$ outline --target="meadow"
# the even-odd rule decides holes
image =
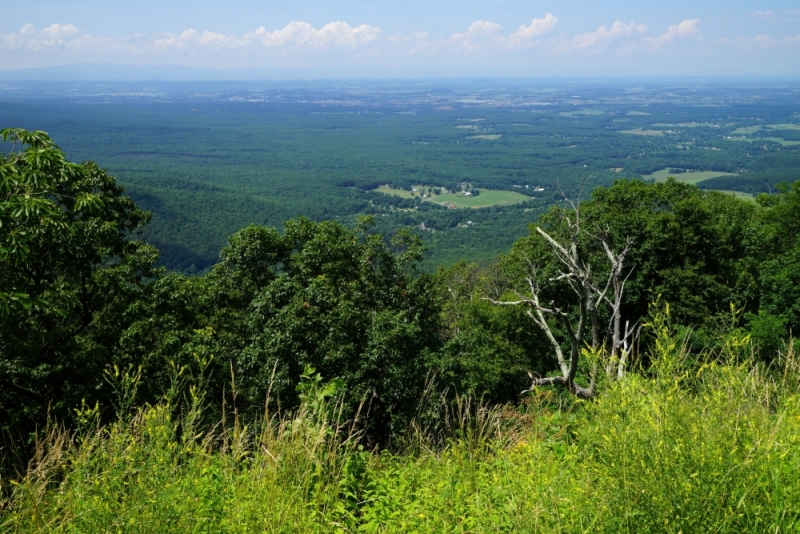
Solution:
[[[695,185],[705,180],[726,176],[736,176],[732,173],[709,171],[697,171],[689,170],[679,173],[670,172],[670,168],[666,168],[647,175],[643,175],[643,179],[652,180],[659,182],[665,182],[670,176],[678,181]]]
[[[120,415],[117,421],[101,425],[95,408],[85,406],[79,413],[83,424],[74,432],[54,426],[40,443],[25,476],[3,497],[0,526],[4,532],[485,532],[612,533],[701,532],[796,532],[800,523],[800,369],[791,342],[782,349],[776,364],[768,368],[752,359],[750,340],[732,332],[719,344],[721,351],[692,358],[683,337],[662,321],[655,326],[657,343],[647,365],[616,381],[603,383],[601,395],[593,402],[576,401],[547,390],[538,391],[520,406],[488,406],[468,397],[434,411],[436,417],[416,420],[395,450],[367,450],[358,444],[358,434],[351,422],[341,420],[337,390],[311,378],[300,408],[290,413],[265,413],[260,423],[245,426],[237,419],[222,421],[210,431],[198,430],[206,400],[199,389],[182,411],[173,398]]]
[[[481,189],[479,196],[466,196],[462,194],[449,194],[433,197],[431,201],[441,203],[450,203],[454,205],[458,208],[482,208],[492,206],[502,206],[516,204],[529,201],[531,197],[510,191],[491,190]]]

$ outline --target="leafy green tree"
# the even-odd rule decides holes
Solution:
[[[310,364],[326,379],[341,378],[347,386],[346,412],[351,417],[360,411],[368,438],[374,443],[385,443],[394,430],[413,412],[423,387],[432,352],[439,346],[438,308],[430,276],[416,272],[423,250],[419,239],[406,232],[394,237],[389,245],[381,234],[371,233],[372,221],[364,218],[354,231],[334,221],[314,222],[302,218],[285,222],[285,234],[253,225],[234,234],[221,254],[222,260],[205,278],[200,323],[213,329],[218,358],[226,359],[234,373],[238,409],[253,416],[262,413],[268,394],[285,409],[298,403],[296,388],[304,368]]]
[[[587,221],[596,228],[607,228],[612,239],[621,239],[630,235],[634,244],[628,259],[636,268],[627,285],[623,316],[642,317],[647,316],[649,304],[659,298],[670,303],[674,322],[698,327],[719,314],[727,315],[731,303],[752,311],[758,306],[758,258],[768,254],[769,240],[761,221],[761,213],[757,205],[717,192],[699,190],[694,186],[670,180],[664,183],[649,184],[639,181],[619,180],[612,187],[595,189],[591,199],[582,204],[582,210]]]
[[[137,208],[111,176],[92,162],[81,164],[70,163],[45,132],[8,129],[0,132],[4,142],[11,144],[11,152],[0,157],[0,424],[6,432],[24,433],[42,425],[47,414],[63,420],[84,399],[91,403],[107,393],[102,372],[113,360],[113,349],[124,327],[123,314],[130,304],[141,297],[145,279],[155,274],[156,250],[129,238],[149,220],[149,214]]]

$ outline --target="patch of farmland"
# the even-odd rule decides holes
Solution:
[[[416,196],[415,192],[392,188],[384,185],[374,189],[374,191],[385,194],[398,196],[402,198],[410,199]]]
[[[694,185],[703,180],[725,176],[736,176],[736,174],[716,171],[694,171],[688,170],[682,173],[674,173],[670,172],[670,168],[666,168],[647,175],[641,176],[647,180],[651,179],[657,182],[666,182],[669,177],[673,177],[677,181]]]
[[[620,133],[626,134],[646,136],[662,136],[666,133],[673,133],[669,131],[653,130],[645,130],[641,128],[637,128],[630,130],[621,130]]]
[[[511,191],[483,189],[481,188],[478,196],[468,195],[463,192],[452,193],[442,189],[445,194],[425,196],[420,200],[446,205],[451,205],[457,208],[475,208],[515,204],[531,200],[529,196]],[[440,189],[434,186],[420,185],[413,186],[416,191],[409,191],[389,187],[385,185],[372,190],[380,193],[397,196],[408,199],[419,197],[425,192]]]
[[[458,208],[477,208],[501,205],[509,205],[529,201],[531,197],[511,191],[480,189],[480,194],[477,196],[468,196],[463,193],[439,195],[425,200],[443,204],[448,203],[454,205]]]
[[[734,134],[743,135],[755,133],[761,129],[761,126],[749,126],[747,127],[742,127],[738,128],[733,131]]]
[[[580,116],[592,116],[605,115],[606,113],[605,111],[597,109],[583,109],[579,110],[566,112],[561,112],[560,115],[565,116],[571,117]]]
[[[475,135],[467,137],[467,139],[480,139],[489,140],[493,141],[498,139],[503,135],[501,134],[485,134],[481,135]]]

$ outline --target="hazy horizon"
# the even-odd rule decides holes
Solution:
[[[102,5],[86,0],[47,1],[20,5],[0,0],[4,15],[0,28],[0,73],[19,69],[78,68],[82,65],[115,65],[132,68],[254,70],[287,73],[299,78],[542,77],[623,77],[636,76],[683,77],[800,76],[800,10],[792,0],[731,2],[677,0],[668,4],[647,4],[625,0],[600,3],[584,0],[555,3],[516,0],[410,1],[400,5],[353,0],[330,3],[313,0],[274,5],[248,0],[233,0],[225,5],[199,0],[189,10],[180,2],[141,0]]]

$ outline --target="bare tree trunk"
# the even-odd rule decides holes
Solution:
[[[610,271],[603,286],[596,283],[590,266],[581,256],[578,246],[578,238],[581,233],[579,208],[573,205],[575,216],[574,222],[565,213],[564,220],[567,224],[569,242],[565,244],[560,243],[540,227],[536,228],[537,233],[544,238],[563,267],[559,275],[548,281],[567,283],[579,299],[579,316],[577,326],[573,324],[567,312],[550,304],[546,307],[540,302],[541,288],[538,281],[536,265],[526,256],[530,275],[526,278],[529,294],[523,295],[517,292],[518,301],[498,301],[490,298],[486,299],[498,305],[525,305],[529,307],[527,314],[543,332],[552,345],[561,372],[561,376],[541,378],[529,374],[533,384],[524,393],[544,385],[556,385],[564,387],[580,398],[592,398],[596,393],[596,364],[591,372],[589,388],[575,384],[581,350],[586,344],[587,327],[591,329],[591,348],[594,353],[600,349],[601,341],[598,307],[605,304],[610,308],[611,318],[608,330],[610,335],[610,356],[605,370],[611,376],[615,369],[618,377],[623,375],[627,357],[627,341],[633,333],[636,325],[629,330],[626,321],[625,330],[621,332],[621,310],[625,284],[633,269],[623,279],[622,274],[625,269],[625,259],[633,242],[629,237],[624,248],[619,254],[613,252],[608,243],[608,231],[595,238],[601,243],[610,263]],[[570,348],[568,360],[545,317],[554,317],[564,328]],[[608,294],[613,288],[613,298]]]

